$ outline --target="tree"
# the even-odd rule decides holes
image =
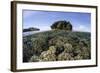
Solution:
[[[54,22],[51,26],[51,29],[56,29],[65,30],[72,31],[72,25],[69,21],[61,20],[63,21],[58,21]]]

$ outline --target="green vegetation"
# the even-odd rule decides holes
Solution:
[[[63,20],[61,21],[57,21],[52,24],[51,28],[53,29],[57,29],[70,31],[72,30],[72,24],[68,21]]]
[[[39,31],[40,29],[32,27],[25,29],[23,29],[23,32],[34,31]]]
[[[90,59],[91,57],[91,38],[90,38],[91,36],[89,32],[77,32],[73,31],[59,30],[51,30],[49,31],[42,32],[38,33],[35,33],[35,34],[23,37],[23,62],[34,62],[49,61],[55,61],[70,60],[75,60]]]

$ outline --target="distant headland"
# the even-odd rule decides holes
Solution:
[[[23,28],[23,32],[34,31],[39,31],[40,29],[32,27],[24,29]]]

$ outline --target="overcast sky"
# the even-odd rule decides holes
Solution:
[[[63,20],[70,21],[73,27],[73,30],[76,31],[81,31],[90,32],[91,30],[91,14],[89,13],[84,13],[80,12],[82,13],[76,12],[54,12],[50,11],[52,12],[48,11],[37,11],[27,10],[23,10],[23,28],[35,27],[40,29],[40,31],[50,30],[51,29],[50,26],[56,21]]]

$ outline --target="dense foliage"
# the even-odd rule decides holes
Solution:
[[[61,20],[63,21],[58,21],[54,22],[51,26],[51,29],[57,29],[70,31],[72,30],[72,25],[69,21]]]
[[[63,30],[50,30],[52,31],[47,31],[39,33],[36,33],[32,35],[26,36],[23,37],[23,62],[33,62],[48,61],[55,61],[70,60],[75,60],[90,59],[91,57],[91,38],[90,38],[91,36],[89,32],[75,32]]]

